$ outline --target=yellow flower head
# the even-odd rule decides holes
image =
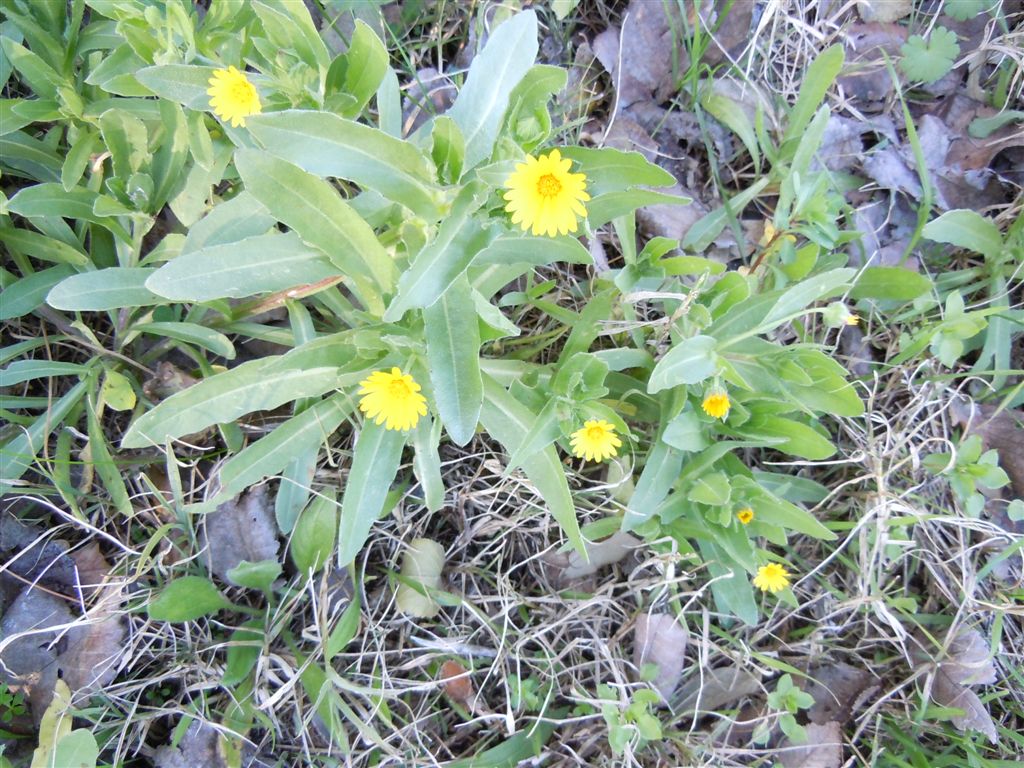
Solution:
[[[859,316],[853,313],[849,313],[844,317],[844,321],[847,325],[854,326],[858,324],[860,320]]]
[[[722,389],[714,389],[706,395],[702,403],[702,408],[706,414],[712,417],[724,420],[727,416],[730,409],[730,401],[728,396]]]
[[[236,127],[245,126],[245,117],[261,113],[262,108],[256,88],[249,81],[245,75],[233,66],[228,68],[216,70],[209,80],[210,88],[206,91],[211,97],[209,103],[211,108],[218,117]]]
[[[411,429],[416,425],[420,416],[426,415],[427,409],[426,400],[420,392],[420,387],[409,374],[403,374],[399,368],[393,367],[390,372],[377,371],[361,382],[359,409],[378,425],[384,423],[387,430],[398,430],[403,431]]]
[[[766,592],[776,593],[786,588],[790,584],[789,576],[786,570],[782,565],[775,563],[770,563],[760,567],[753,581],[754,586]]]
[[[520,225],[524,231],[532,228],[532,234],[554,236],[578,231],[577,216],[587,216],[583,202],[591,200],[586,191],[586,176],[581,173],[570,173],[571,160],[561,158],[559,150],[555,149],[548,154],[537,157],[528,156],[525,163],[517,164],[516,169],[504,183],[508,190],[504,195],[507,211],[512,214],[512,222]]]
[[[737,511],[736,515],[738,520],[744,525],[748,525],[754,518],[754,513],[751,507],[746,507]]]
[[[616,449],[622,445],[622,441],[616,436],[613,424],[602,420],[587,420],[583,427],[572,434],[570,444],[576,456],[587,460],[600,462],[617,455]]]

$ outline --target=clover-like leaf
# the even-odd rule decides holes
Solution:
[[[934,28],[927,41],[920,35],[911,36],[906,43],[901,46],[903,56],[898,65],[909,79],[926,83],[936,82],[952,69],[954,60],[960,55],[960,49],[955,33],[943,27],[939,26]]]
[[[945,14],[958,21],[966,21],[991,8],[993,4],[990,0],[947,0],[942,9]]]

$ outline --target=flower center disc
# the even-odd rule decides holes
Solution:
[[[603,438],[605,434],[605,430],[601,427],[595,426],[588,429],[587,435],[590,440],[599,440]]]
[[[409,386],[403,380],[398,380],[390,383],[389,386],[389,394],[392,398],[403,400],[409,397],[411,393]]]
[[[545,174],[538,179],[537,184],[537,191],[540,196],[547,198],[552,198],[558,195],[562,189],[562,184],[551,174]]]
[[[234,100],[238,102],[246,102],[251,99],[253,89],[249,83],[240,82],[233,85],[231,95]]]

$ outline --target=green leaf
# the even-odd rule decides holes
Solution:
[[[845,52],[842,44],[834,44],[820,53],[810,65],[804,74],[797,101],[789,115],[788,126],[782,143],[787,143],[803,136],[805,130],[824,99],[826,93],[842,69],[845,58]]]
[[[72,388],[26,429],[20,430],[15,437],[3,445],[0,451],[0,493],[8,493],[14,488],[13,483],[19,479],[32,463],[50,433],[62,425],[63,421],[86,393],[87,382],[81,381]]]
[[[146,306],[163,303],[163,299],[146,288],[146,282],[156,270],[145,268],[132,268],[112,267],[70,276],[54,287],[47,296],[47,302],[56,309],[80,311],[99,311],[120,309],[126,307]]]
[[[210,110],[209,81],[216,70],[215,67],[172,64],[147,67],[139,70],[134,74],[137,80],[155,94],[197,111],[206,111]]]
[[[179,256],[156,270],[145,270],[152,273],[146,283],[148,290],[160,297],[177,301],[201,302],[221,298],[244,298],[267,292],[285,290],[339,276],[337,268],[317,249],[303,243],[298,234],[290,232],[286,234],[267,234],[250,237],[240,241],[205,247]]]
[[[191,621],[216,612],[231,605],[210,580],[199,576],[184,576],[169,582],[155,599],[148,604],[148,614],[151,619],[159,621],[178,622]]]
[[[315,573],[326,565],[334,550],[338,528],[338,509],[334,489],[328,488],[315,497],[299,516],[290,540],[290,553],[292,560],[300,574]]]
[[[248,413],[259,410],[270,410],[298,398],[317,396],[335,387],[340,379],[338,367],[293,368],[282,361],[286,358],[269,358],[245,363],[231,370],[215,375],[171,396],[137,419],[122,438],[122,448],[137,448],[163,444],[168,440],[196,433],[215,424],[230,422]]]
[[[357,439],[343,497],[338,536],[338,566],[344,567],[351,563],[362,548],[374,523],[379,519],[384,509],[385,501],[399,468],[407,434],[396,430],[388,430],[382,425],[367,420]]]
[[[34,94],[41,98],[56,99],[58,89],[69,84],[39,56],[6,35],[0,38],[0,45],[6,58],[29,86]]]
[[[413,465],[414,474],[422,489],[424,504],[429,512],[436,512],[442,508],[444,500],[444,485],[441,470],[440,456],[438,450],[441,433],[441,422],[433,419],[428,416],[421,419],[413,433],[414,460]]]
[[[902,267],[868,267],[861,272],[849,294],[852,299],[863,299],[867,298],[881,300],[908,301],[930,292],[933,285],[927,276]]]
[[[555,238],[502,235],[493,241],[477,254],[473,261],[473,267],[495,264],[523,263],[538,266],[562,262],[573,264],[592,264],[593,260],[589,252],[579,240],[568,236]]]
[[[139,324],[132,326],[132,330],[196,345],[230,361],[235,358],[236,354],[234,347],[229,338],[223,334],[195,323],[183,322],[153,322]]]
[[[632,212],[639,208],[654,205],[688,205],[693,201],[689,198],[651,190],[637,189],[630,189],[625,191],[609,192],[594,197],[590,202],[586,203],[587,216],[591,227],[596,228],[618,217]]]
[[[117,237],[127,243],[132,239],[125,229],[113,218],[96,212],[98,204],[103,203],[106,210],[120,214],[123,209],[117,201],[79,186],[68,192],[58,183],[43,183],[24,188],[8,201],[7,207],[8,211],[30,218],[36,218],[57,216],[69,219],[79,219],[98,224],[108,229]]]
[[[288,110],[280,112],[253,116],[246,119],[246,128],[268,151],[318,176],[347,179],[366,189],[375,190],[388,199],[406,206],[419,216],[435,222],[441,214],[433,164],[414,146],[374,128],[347,120],[337,115],[311,111]]]
[[[58,265],[34,273],[6,286],[3,291],[3,299],[0,303],[0,320],[7,320],[25,315],[35,310],[44,303],[48,294],[55,285],[76,273],[70,265]]]
[[[368,272],[384,293],[390,293],[394,285],[397,271],[391,258],[377,239],[372,229],[337,193],[329,183],[291,164],[256,150],[241,150],[235,153],[235,164],[246,186],[247,191],[263,204],[271,214],[294,231],[305,242],[314,246],[327,255],[333,264],[361,287],[365,282],[364,275]]]
[[[88,370],[85,366],[79,364],[53,361],[43,359],[39,360],[30,360],[26,359],[13,361],[8,367],[0,371],[0,388],[10,387],[28,381],[56,376],[73,375],[80,375]]]
[[[537,489],[574,548],[581,553],[586,552],[565,474],[555,449],[550,446],[523,461],[523,470]],[[484,400],[480,419],[487,432],[501,443],[510,454],[523,442],[535,418],[535,414],[511,395],[490,376],[484,375]]]
[[[709,445],[703,422],[694,410],[685,410],[666,425],[661,438],[666,444],[678,450],[697,453]]]
[[[128,411],[133,409],[136,403],[136,395],[130,379],[126,376],[114,370],[106,369],[100,389],[101,400],[112,409],[118,411]]]
[[[96,768],[99,755],[99,749],[95,737],[87,728],[80,728],[72,731],[57,742],[50,765],[65,768]]]
[[[827,438],[808,425],[783,417],[767,415],[759,415],[753,417],[738,430],[740,434],[752,437],[784,438],[784,442],[780,442],[773,445],[775,449],[810,460],[824,460],[835,454],[836,448]]]
[[[230,497],[268,477],[272,477],[282,471],[289,461],[319,447],[339,427],[341,423],[352,411],[352,399],[348,393],[339,393],[319,402],[286,421],[264,437],[254,442],[225,462],[220,471],[220,480],[223,494]]]
[[[627,152],[607,147],[598,149],[574,146],[560,148],[562,156],[573,160],[578,166],[572,171],[585,173],[587,180],[587,191],[594,197],[609,192],[621,191],[635,186],[662,187],[675,185],[676,180],[670,173],[650,162],[640,152]]]
[[[465,140],[465,169],[471,169],[491,155],[512,91],[534,63],[538,50],[536,12],[529,10],[519,13],[493,30],[484,48],[473,60],[466,81],[447,115],[459,125]]]
[[[254,0],[252,6],[261,21],[264,30],[274,45],[280,48],[293,50],[308,66],[325,72],[330,64],[329,53],[305,5],[287,0]]]
[[[960,47],[955,33],[941,26],[936,26],[932,30],[927,41],[921,35],[913,35],[900,48],[903,58],[897,63],[908,79],[931,83],[943,78],[952,68],[954,61],[960,54]]]
[[[327,78],[326,87],[329,94],[331,91],[343,93],[353,101],[342,111],[345,117],[353,118],[359,115],[380,86],[388,70],[389,60],[387,49],[370,27],[360,19],[356,19],[354,29],[347,52],[337,57],[331,65]]]
[[[232,199],[217,205],[204,217],[190,227],[181,250],[183,255],[211,246],[237,242],[250,237],[267,234],[275,223],[275,219],[264,206],[245,190]]]
[[[269,559],[257,562],[251,562],[243,560],[226,574],[229,581],[238,586],[251,589],[257,589],[269,596],[272,592],[272,582],[282,574],[281,564],[275,560]]]
[[[483,399],[483,386],[479,363],[480,336],[477,315],[468,281],[464,275],[451,284],[439,300],[424,311],[425,334],[430,375],[437,409],[452,441],[459,446],[465,446],[475,434]]]
[[[1004,250],[1003,238],[999,230],[991,220],[982,216],[973,210],[958,209],[948,211],[925,225],[921,233],[925,238],[938,242],[950,244],[963,249],[983,254],[988,259],[997,259]]]
[[[784,291],[761,323],[765,326],[772,326],[786,320],[791,315],[807,307],[814,302],[843,292],[857,271],[851,268],[841,268],[822,273],[801,281]]]
[[[717,340],[709,336],[699,335],[684,340],[677,344],[659,360],[650,376],[648,384],[648,393],[653,393],[682,384],[698,384],[716,373],[718,365],[716,352]]]
[[[671,447],[659,438],[649,453],[643,470],[625,512],[621,529],[625,531],[633,530],[653,516],[679,476],[685,454]]]
[[[452,183],[456,182],[461,176],[465,159],[465,142],[457,124],[449,116],[443,115],[435,118],[433,122],[431,138],[431,156],[438,170],[439,177]]]
[[[464,187],[456,199],[448,216],[442,223],[435,238],[421,250],[408,270],[403,273],[398,285],[398,293],[384,315],[385,322],[398,322],[408,309],[429,307],[438,300],[467,268],[477,254],[492,241],[497,232],[495,227],[485,228],[472,216],[488,197],[489,189],[480,182],[472,182]]]
[[[515,768],[532,757],[539,756],[556,727],[556,719],[563,715],[559,713],[550,713],[553,720],[538,720],[528,728],[515,733],[499,744],[471,757],[442,763],[440,768]]]
[[[228,687],[236,687],[247,678],[259,659],[265,640],[265,636],[262,630],[262,622],[258,620],[252,620],[232,632],[228,641],[226,664],[220,683]]]
[[[754,127],[744,108],[736,101],[724,94],[715,92],[711,82],[706,80],[701,89],[700,101],[703,108],[717,120],[730,129],[740,138],[755,164],[755,169],[759,169],[761,164],[760,151],[758,142]]]
[[[731,488],[728,477],[723,472],[714,472],[700,477],[694,482],[687,496],[690,501],[715,506],[727,505],[731,496]]]

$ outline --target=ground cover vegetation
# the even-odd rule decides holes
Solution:
[[[0,322],[0,610],[0,766],[452,766],[579,765],[704,766],[1010,766],[1024,756],[1024,333],[1024,25],[1018,0],[693,1],[208,0],[7,0],[0,23]]]

